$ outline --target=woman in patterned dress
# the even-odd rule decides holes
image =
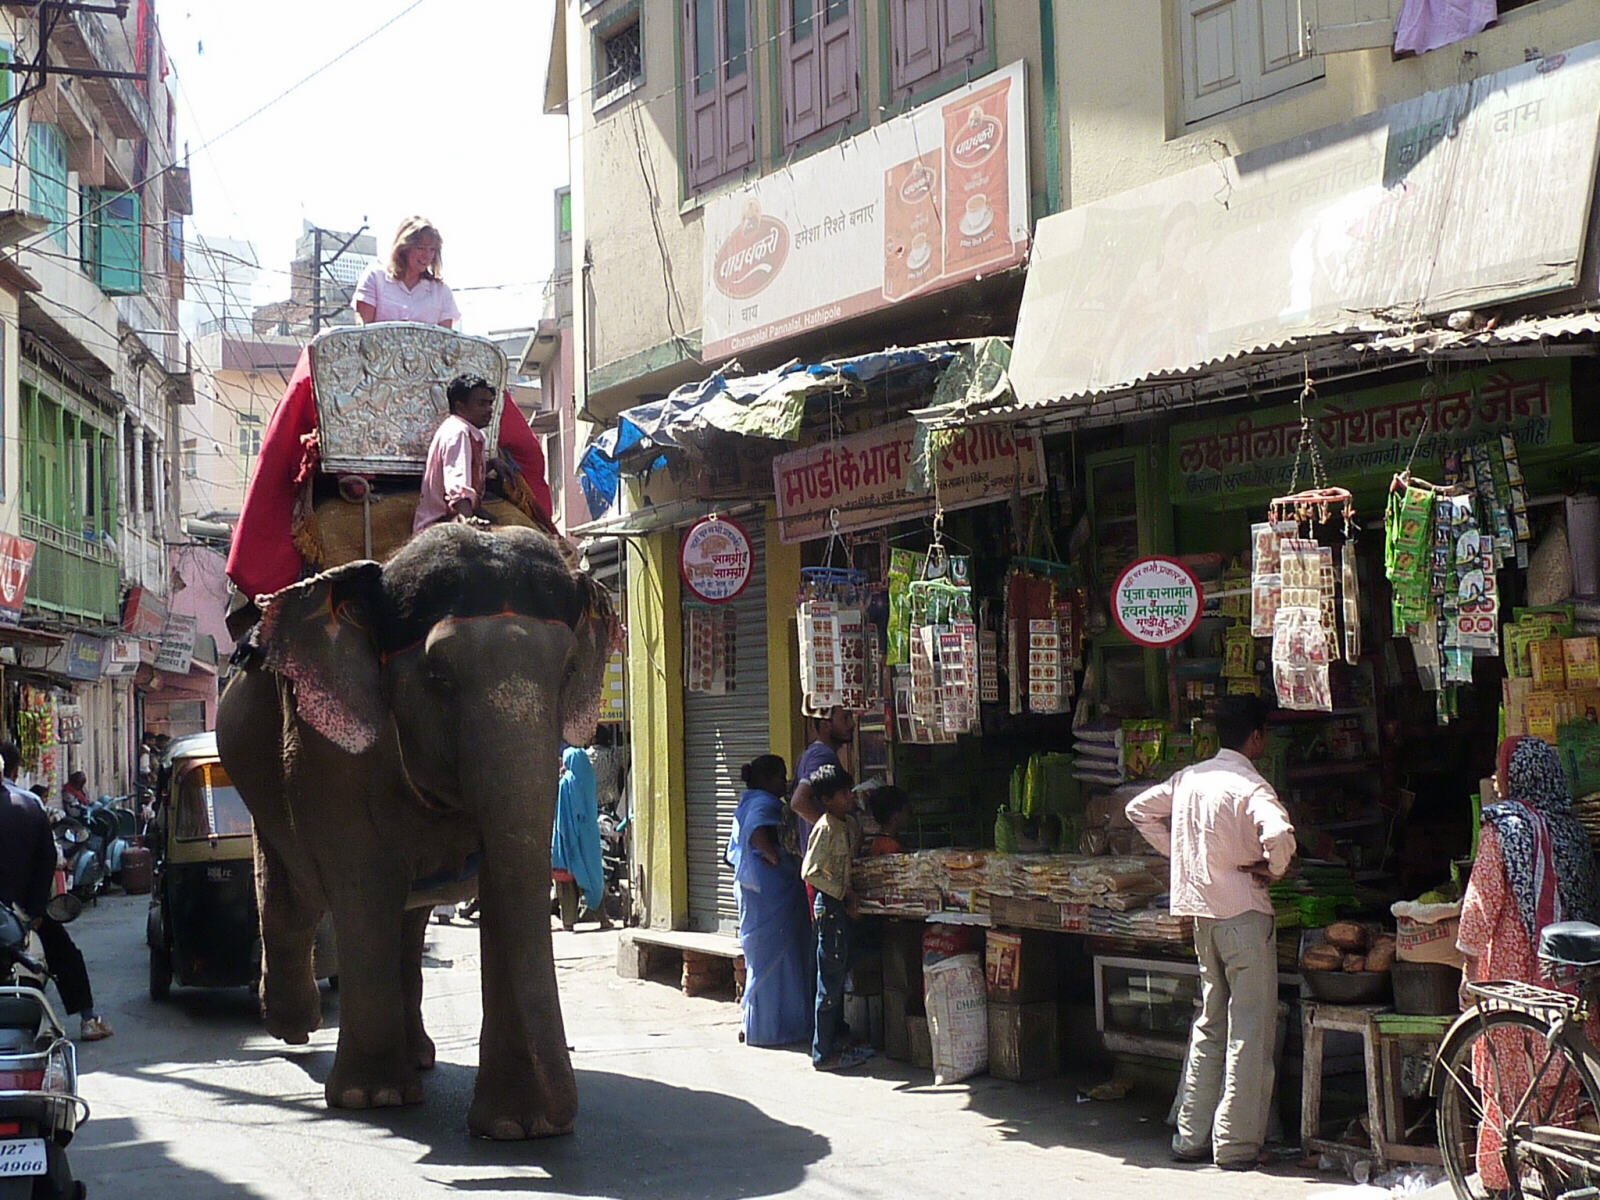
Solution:
[[[1600,894],[1593,847],[1583,827],[1572,814],[1569,784],[1555,749],[1536,737],[1509,737],[1499,748],[1495,786],[1499,802],[1485,809],[1478,852],[1463,901],[1457,945],[1463,956],[1466,981],[1511,980],[1549,986],[1539,971],[1537,949],[1539,933],[1547,924],[1567,920],[1600,922]],[[1485,1189],[1507,1189],[1499,1131],[1501,1117],[1494,1097],[1522,1097],[1531,1081],[1527,1058],[1510,1045],[1492,1057],[1499,1076],[1495,1085],[1484,1089],[1485,1112],[1478,1134],[1477,1168]],[[1492,1070],[1488,1043],[1481,1039],[1474,1048],[1473,1072],[1482,1082]],[[1575,1080],[1569,1097],[1563,1093],[1557,1118],[1572,1119],[1577,1098]],[[1600,1013],[1591,1013],[1586,1033],[1600,1043]]]

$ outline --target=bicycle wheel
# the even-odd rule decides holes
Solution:
[[[1510,1184],[1501,1149],[1506,1143],[1506,1125],[1521,1107],[1518,1124],[1592,1129],[1600,1104],[1590,1072],[1562,1043],[1548,1044],[1549,1024],[1531,1013],[1512,1010],[1482,1012],[1477,1020],[1463,1026],[1441,1047],[1439,1062],[1440,1091],[1437,1112],[1439,1142],[1446,1171],[1459,1200],[1482,1200],[1506,1193]],[[1552,1200],[1563,1192],[1600,1181],[1600,1171],[1584,1171],[1525,1150],[1521,1144],[1512,1146],[1522,1192]]]

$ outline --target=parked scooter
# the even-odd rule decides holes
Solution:
[[[608,806],[600,809],[598,821],[601,839],[604,888],[603,906],[606,916],[613,920],[626,924],[630,921],[632,909],[631,890],[628,863],[629,818]]]
[[[0,1200],[80,1200],[88,1194],[85,1185],[73,1179],[65,1152],[79,1125],[89,1117],[89,1105],[79,1096],[75,1049],[56,1010],[43,991],[50,974],[31,951],[29,930],[12,908],[0,904]],[[72,920],[82,907],[71,895],[52,899],[47,915],[64,922]]]
[[[84,903],[94,902],[106,886],[106,872],[103,860],[95,845],[95,835],[88,821],[81,817],[63,813],[52,813],[53,830],[59,857],[66,874],[67,891]]]

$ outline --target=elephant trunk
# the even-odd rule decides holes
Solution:
[[[553,732],[537,736],[537,752],[530,753],[528,729],[504,731],[519,738],[500,747],[515,746],[515,754],[490,752],[468,755],[467,795],[476,797],[484,837],[479,889],[485,999],[484,1056],[504,1053],[510,1062],[531,1058],[535,1095],[520,1097],[518,1108],[530,1118],[529,1134],[562,1132],[571,1127],[577,1108],[576,1083],[568,1050],[554,969],[550,915],[551,875],[551,833],[559,768],[559,743]],[[521,769],[494,766],[515,761]]]

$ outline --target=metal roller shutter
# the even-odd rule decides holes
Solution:
[[[768,703],[765,554],[762,530],[748,526],[756,568],[745,591],[729,604],[737,613],[736,671],[734,691],[720,696],[685,692],[685,766],[687,863],[691,928],[698,931],[737,933],[737,912],[732,873],[723,861],[742,784],[739,768],[756,757],[771,751],[771,736]]]

